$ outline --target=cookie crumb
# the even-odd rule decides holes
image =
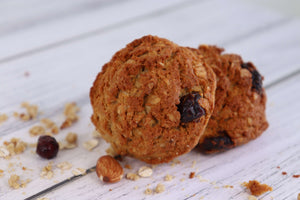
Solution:
[[[8,120],[8,116],[5,114],[0,114],[0,125],[6,121]]]
[[[190,179],[193,179],[195,176],[195,172],[191,172],[189,176]]]
[[[165,181],[171,181],[174,177],[171,175],[167,174],[164,178]]]
[[[141,167],[138,171],[138,175],[142,177],[150,177],[151,176],[153,172],[151,168],[145,166]]]
[[[300,200],[300,194],[299,192],[297,199],[298,200]]]
[[[83,143],[84,148],[90,151],[91,151],[96,147],[98,146],[99,142],[97,139],[93,139],[89,140]]]
[[[132,166],[128,164],[125,164],[124,168],[125,167],[127,169],[132,169]]]
[[[45,134],[45,128],[41,126],[37,125],[35,126],[34,126],[29,129],[30,136],[34,136],[41,135]]]
[[[115,157],[117,154],[111,146],[107,148],[106,151],[107,154],[113,157]]]
[[[266,184],[262,184],[259,182],[255,180],[251,180],[248,182],[244,182],[242,185],[249,189],[252,195],[259,196],[269,191],[272,191],[273,189],[273,188]]]
[[[86,174],[86,170],[82,168],[77,168],[73,170],[72,171],[73,175],[77,176],[80,175],[85,175]]]
[[[162,184],[160,183],[156,186],[155,191],[157,193],[161,193],[165,191],[165,186]]]
[[[287,172],[282,172],[282,175],[287,175]]]
[[[151,195],[152,194],[152,190],[149,188],[145,188],[147,189],[143,192],[147,195]]]
[[[48,179],[50,179],[54,176],[54,172],[52,170],[52,166],[53,162],[49,162],[45,167],[43,167],[41,174],[40,172],[40,177]]]
[[[293,178],[299,178],[300,177],[300,173],[299,175],[293,175]]]
[[[231,185],[224,185],[223,188],[231,188],[231,189],[235,187]]]
[[[126,179],[132,180],[135,181],[139,179],[139,176],[137,174],[133,173],[127,173],[126,175]]]
[[[180,179],[181,183],[182,182],[186,180],[183,178]]]

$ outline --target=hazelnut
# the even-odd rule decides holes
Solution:
[[[99,177],[101,181],[111,183],[117,182],[121,180],[123,176],[123,169],[119,162],[112,157],[108,155],[107,155],[99,158],[97,162],[96,169],[97,176]]]

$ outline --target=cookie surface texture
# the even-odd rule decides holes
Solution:
[[[266,102],[266,94],[262,84],[263,77],[259,73],[254,65],[249,62],[245,64],[240,56],[233,54],[222,54],[223,49],[213,46],[203,45],[199,47],[199,53],[213,69],[217,78],[217,85],[215,101],[215,108],[210,120],[205,131],[204,136],[200,138],[199,146],[200,150],[206,153],[213,153],[223,151],[248,142],[258,137],[267,129],[268,125],[265,114]]]
[[[187,48],[179,46],[167,40],[154,36],[145,36],[132,42],[116,53],[110,61],[103,66],[102,70],[98,75],[90,91],[90,98],[93,109],[92,122],[105,140],[110,143],[117,154],[131,156],[146,162],[156,164],[170,161],[174,158],[190,151],[196,146],[202,134],[213,111],[216,82],[214,73],[197,54]]]

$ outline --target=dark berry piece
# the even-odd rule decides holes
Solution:
[[[181,117],[180,121],[183,123],[191,122],[193,121],[197,121],[201,116],[205,115],[205,110],[199,105],[198,100],[202,97],[198,94],[200,93],[190,93],[180,98],[180,103],[181,104],[177,105],[179,111],[181,115]]]
[[[215,152],[224,151],[229,149],[233,147],[233,143],[229,136],[228,136],[226,131],[221,131],[218,133],[222,135],[215,137],[209,137],[204,139],[203,143],[201,143],[199,147],[200,149],[201,150],[207,153],[211,153]]]
[[[37,149],[36,148],[36,153],[43,158],[49,159],[53,158],[57,155],[59,148],[59,144],[57,142],[54,137],[48,136],[40,136],[38,140]]]
[[[263,93],[262,92],[262,76],[260,74],[255,68],[251,62],[247,62],[249,63],[243,63],[242,62],[241,67],[247,69],[251,72],[252,76],[252,89],[256,91],[259,94]]]

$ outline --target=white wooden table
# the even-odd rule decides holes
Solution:
[[[256,179],[273,187],[273,191],[260,196],[259,199],[296,199],[300,189],[300,178],[292,178],[296,174],[300,174],[300,23],[299,19],[246,2],[235,0],[224,1],[220,0],[122,0],[54,0],[50,1],[30,0],[0,1],[0,114],[5,113],[9,116],[9,120],[0,125],[0,144],[16,136],[29,143],[35,143],[38,137],[30,137],[28,131],[33,126],[39,124],[39,120],[46,117],[62,123],[64,103],[75,102],[80,106],[80,120],[73,126],[60,132],[55,138],[62,140],[68,132],[78,133],[78,148],[61,151],[53,161],[54,165],[64,161],[70,162],[76,168],[90,169],[94,167],[98,158],[105,153],[108,146],[102,139],[96,149],[90,152],[83,148],[83,142],[92,138],[93,127],[90,122],[91,108],[88,95],[92,82],[104,63],[108,61],[115,52],[134,39],[149,34],[167,38],[181,45],[195,47],[202,43],[220,45],[230,52],[241,54],[245,61],[253,61],[265,77],[264,84],[268,95],[267,116],[270,126],[261,137],[245,145],[223,153],[209,156],[201,154],[195,150],[178,158],[181,164],[162,164],[155,167],[151,178],[142,178],[137,181],[122,180],[114,184],[102,184],[93,171],[84,176],[75,178],[69,169],[62,174],[58,168],[54,168],[54,177],[49,180],[40,178],[41,169],[49,162],[32,153],[36,149],[28,147],[25,152],[8,160],[0,158],[0,169],[4,170],[3,177],[0,177],[0,199],[25,199],[41,192],[40,197],[46,197],[52,200],[59,199],[248,199],[249,193],[240,184],[245,181]],[[37,119],[25,122],[16,119],[12,116],[14,111],[20,111],[20,104],[23,100],[38,105],[42,112]],[[7,181],[11,174],[18,174],[22,180],[30,178],[31,182],[24,188],[15,190],[10,188]],[[130,164],[132,169],[125,169],[125,173],[135,171],[146,164],[131,158],[125,158],[121,165]],[[166,186],[166,191],[160,194],[144,195],[145,188],[154,189],[159,182]],[[203,179],[188,179],[189,173],[193,171]],[[174,179],[168,182],[164,181],[165,174],[173,175]],[[234,188],[225,188],[224,185],[232,185]],[[28,169],[22,171],[23,166]],[[283,171],[288,173],[282,176]],[[14,166],[12,171],[10,163]]]

